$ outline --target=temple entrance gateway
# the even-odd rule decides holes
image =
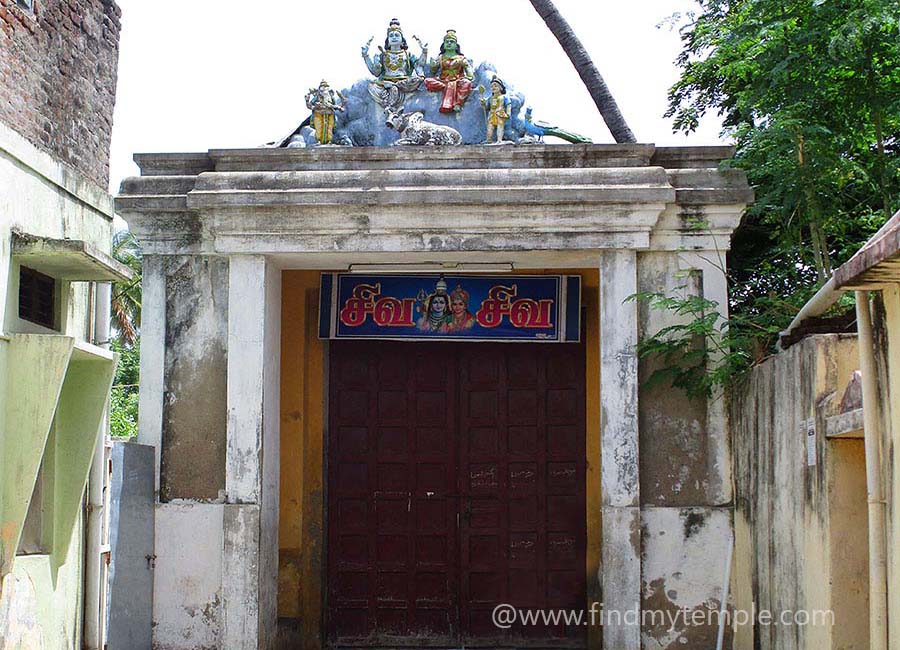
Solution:
[[[544,647],[584,647],[586,630],[554,626],[499,628],[492,623],[492,612],[499,603],[532,609],[582,609],[586,600],[585,345],[419,343],[332,341],[330,348],[329,423],[327,437],[327,570],[326,611],[327,645],[337,647],[490,645],[515,639],[517,645],[535,644]]]
[[[692,294],[727,305],[726,281],[719,263],[751,193],[741,170],[719,168],[730,149],[535,144],[491,147],[261,149],[138,155],[143,175],[126,180],[116,206],[144,247],[140,441],[155,447],[159,495],[156,512],[153,643],[165,648],[307,648],[395,639],[474,645],[488,634],[477,627],[494,603],[516,594],[540,604],[554,600],[571,567],[579,567],[558,607],[603,602],[603,612],[641,613],[643,602],[691,614],[721,599],[721,572],[733,532],[729,434],[722,400],[692,400],[666,386],[646,387],[639,379],[653,368],[635,355],[640,336],[678,322],[673,315],[626,300],[637,292],[680,292],[689,271]],[[459,343],[478,331],[428,319],[424,336],[453,340],[398,344],[366,339],[353,349],[320,330],[321,275],[381,273],[398,265],[442,267],[449,297],[461,283],[476,317],[484,300],[470,284],[470,273],[503,276],[574,272],[582,277],[586,442],[586,513],[588,539],[584,562],[565,558],[570,529],[554,530],[562,504],[547,468],[585,458],[529,455],[509,447],[534,425],[535,447],[551,455],[562,449],[546,419],[567,396],[556,361],[580,349],[574,343]],[[637,650],[648,644],[673,650],[685,639],[716,639],[715,625],[673,630],[670,624],[632,625],[622,616],[590,630],[589,647]],[[493,502],[471,479],[480,464],[497,479]],[[534,526],[518,528],[515,506],[530,494]],[[366,316],[396,326],[386,300],[379,311],[363,300]],[[475,529],[480,506],[494,507],[495,528]],[[429,431],[430,426],[444,390],[444,437]],[[399,322],[406,324],[411,293],[381,292],[400,301]],[[435,531],[419,526],[418,518],[439,513],[445,508]],[[427,482],[444,462],[440,491]],[[410,564],[395,561],[393,543],[405,550]],[[533,471],[535,486],[512,485],[517,481]],[[445,268],[469,264],[461,280]],[[193,553],[185,563],[184,548],[223,549]],[[517,421],[531,409],[538,425]],[[341,358],[364,373],[339,370]],[[544,648],[566,644],[545,634]],[[430,440],[449,443],[439,456]],[[530,547],[534,561],[517,558]],[[524,647],[517,639],[496,647]],[[345,403],[328,392],[348,392]]]

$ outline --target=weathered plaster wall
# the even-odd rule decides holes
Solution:
[[[180,499],[215,501],[223,498],[225,479],[228,313],[228,260],[216,257],[176,257],[166,260],[165,285],[166,302],[164,390],[160,484],[160,500],[164,502]]]
[[[643,607],[648,613],[644,621],[643,648],[647,650],[661,650],[669,648],[715,648],[718,628],[702,619],[692,620],[693,612],[718,611],[722,601],[722,586],[726,569],[727,541],[732,528],[732,511],[724,508],[665,508],[649,507],[642,510],[643,542]],[[730,633],[726,639],[726,648],[730,647]]]
[[[711,399],[689,398],[686,392],[663,382],[653,386],[646,384],[653,372],[661,366],[660,360],[650,357],[638,361],[639,391],[640,480],[642,540],[642,607],[650,613],[644,620],[642,642],[646,650],[701,646],[714,647],[718,630],[716,619],[698,617],[720,607],[728,546],[732,531],[732,512],[727,498],[718,489],[729,477],[721,474],[730,464],[727,427],[716,406],[724,400],[720,394]],[[638,254],[638,291],[681,297],[700,296],[727,306],[723,269],[717,268],[718,254],[714,251],[681,252],[655,251]],[[686,322],[669,311],[653,309],[643,300],[638,310],[639,338],[649,337],[665,327]],[[662,219],[685,219],[668,209]],[[694,218],[704,217],[702,211],[693,211]],[[697,620],[690,619],[697,612]]]
[[[280,474],[279,453],[280,388],[279,352],[281,325],[281,270],[270,260],[260,255],[232,255],[229,260],[228,375],[227,397],[228,401],[226,467],[226,499],[224,527],[223,566],[228,567],[222,582],[223,645],[234,650],[271,650],[275,644],[277,617],[278,518]]]
[[[101,188],[39,149],[6,125],[0,122],[0,328],[0,337],[8,333],[63,334],[73,338],[64,339],[66,348],[61,371],[65,371],[74,340],[87,339],[91,317],[87,283],[61,283],[59,330],[50,330],[18,319],[18,290],[19,264],[11,256],[11,230],[16,229],[37,236],[83,240],[102,251],[109,252],[112,227],[112,200]],[[57,554],[14,558],[13,572],[5,578],[0,597],[0,647],[80,648],[81,644],[82,560],[84,553],[81,496],[87,474],[84,457],[97,433],[72,429],[64,433],[79,437],[59,440],[61,459],[53,478],[59,489],[54,521],[48,523],[56,530],[53,548]],[[0,431],[0,445],[6,461],[10,458],[12,435],[18,445],[30,445],[40,459],[48,435],[47,422],[42,431],[30,431],[37,438],[25,440],[25,428]],[[12,469],[20,479],[16,490],[3,495],[26,508],[31,497],[38,463],[27,473],[22,466]],[[17,389],[28,384],[22,378],[38,376],[34,368],[48,369],[53,354],[48,343],[34,363],[15,378]],[[55,390],[48,384],[36,386],[36,396],[43,391],[51,413],[61,384],[57,381]],[[16,634],[29,640],[39,638],[44,646],[30,646],[26,640],[16,640]],[[0,403],[0,413],[9,414],[10,408]],[[10,62],[0,55],[0,67]],[[73,413],[73,425],[83,425]],[[4,357],[11,344],[3,342]],[[3,377],[11,368],[0,368]],[[74,460],[73,452],[82,457]]]
[[[280,484],[280,412],[281,375],[280,366],[282,285],[282,271],[270,263],[266,267],[265,301],[264,305],[266,322],[263,351],[263,406],[262,457],[260,533],[260,567],[258,581],[260,608],[259,630],[260,638],[259,647],[268,650],[274,649],[277,637],[279,554]]]
[[[58,571],[54,570],[49,555],[21,556],[16,559],[14,570],[3,579],[0,595],[0,650],[21,650],[44,649],[77,650],[81,648],[82,621],[81,611],[83,588],[82,581],[83,547],[81,543],[84,533],[83,518],[79,513],[64,562]]]
[[[825,419],[838,413],[841,397],[859,363],[855,337],[840,335],[812,336],[754,368],[746,384],[735,392],[731,410],[735,447],[737,544],[734,582],[737,607],[748,610],[754,605],[781,617],[782,612],[833,610],[835,625],[760,625],[738,629],[735,648],[770,650],[866,649],[868,645],[867,568],[867,527],[864,450],[861,439],[828,439],[825,435]],[[808,442],[806,422],[815,421],[815,437]]]
[[[873,323],[876,346],[876,359],[880,370],[879,385],[884,422],[884,438],[882,448],[885,493],[887,500],[887,544],[888,621],[889,632],[900,627],[900,464],[900,383],[900,285],[894,283],[887,286],[876,296]],[[900,650],[900,635],[889,633],[889,650]]]
[[[223,571],[222,552],[224,506],[219,504],[161,504],[157,506],[155,524],[156,529],[153,612],[153,650],[218,650],[222,648],[221,593]]]
[[[645,385],[652,373],[664,364],[657,358],[645,357],[639,361],[640,395],[639,427],[641,452],[640,471],[642,503],[646,506],[684,507],[707,505],[708,467],[707,423],[706,400],[690,399],[685,391],[672,388],[664,382],[651,387]],[[702,279],[699,274],[683,272],[676,254],[661,252],[647,252],[640,255],[638,290],[642,292],[657,292],[671,296],[702,295]],[[643,339],[678,321],[670,312],[650,308],[649,303],[642,300],[639,309],[640,335]]]
[[[106,252],[110,250],[112,231],[112,201],[109,195],[48,155],[39,151],[19,135],[0,122],[0,261],[0,322],[4,331],[52,333],[46,329],[18,318],[18,263],[11,257],[11,230],[15,229],[34,235],[59,239],[81,239]],[[60,329],[79,338],[85,338],[88,321],[87,283],[62,283],[62,320]]]

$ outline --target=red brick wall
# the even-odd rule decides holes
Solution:
[[[34,0],[34,12],[14,0],[0,0],[0,120],[40,148],[73,167],[106,190],[109,174],[109,153],[116,85],[121,11],[113,0]]]

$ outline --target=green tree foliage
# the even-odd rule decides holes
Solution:
[[[127,346],[117,340],[113,340],[111,347],[116,352],[120,354],[111,395],[111,436],[122,438],[134,438],[137,434],[138,400],[138,391],[140,348],[140,339],[138,337],[133,346]]]
[[[111,436],[123,438],[134,438],[137,434],[139,366],[140,354],[140,333],[142,261],[141,248],[129,231],[118,231],[113,239],[112,255],[131,269],[134,277],[126,283],[113,283],[111,305],[111,328],[114,334],[111,344],[112,349],[120,355],[111,396]]]
[[[113,257],[127,266],[131,269],[133,277],[129,282],[113,282],[111,304],[111,326],[115,334],[115,338],[121,343],[129,346],[134,344],[138,335],[140,325],[141,307],[142,255],[139,244],[128,230],[117,231],[113,239],[112,252]]]
[[[714,110],[724,117],[725,133],[738,145],[734,164],[746,170],[758,196],[736,234],[730,261],[733,288],[732,309],[739,313],[759,313],[784,324],[817,287],[867,239],[900,204],[900,45],[898,0],[700,0],[701,10],[682,27],[683,50],[678,60],[682,76],[670,91],[668,116],[673,117],[675,129],[690,133],[704,114]]]
[[[640,293],[632,295],[628,299],[647,303],[651,309],[669,312],[675,317],[674,323],[641,340],[638,346],[639,357],[655,357],[663,363],[644,381],[647,389],[662,383],[684,390],[690,398],[710,398],[747,364],[745,341],[741,340],[741,330],[728,321],[721,318],[719,304],[690,293],[686,285],[679,288],[676,295],[657,293]]]
[[[692,132],[703,115],[716,111],[723,119],[725,135],[737,144],[733,165],[746,170],[757,197],[734,236],[729,261],[731,314],[726,340],[733,359],[757,360],[769,352],[778,334],[833,271],[853,254],[900,205],[900,0],[698,0],[699,11],[680,19],[683,49],[677,61],[682,75],[670,90],[668,112],[676,131]],[[682,297],[667,305],[665,296],[643,296],[655,308],[690,316],[691,309],[703,311],[694,326],[702,330],[711,305],[697,305]],[[686,331],[660,332],[642,345],[641,353],[666,355],[677,342],[686,346]],[[707,360],[688,355],[687,368],[709,367]],[[721,337],[707,340],[702,349],[713,352]],[[726,363],[733,375],[743,365]],[[695,387],[708,394],[702,380]]]

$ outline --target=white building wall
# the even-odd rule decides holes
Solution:
[[[0,348],[0,357],[6,357],[8,334],[60,334],[85,342],[89,336],[93,312],[89,299],[89,282],[60,282],[60,330],[48,329],[18,318],[19,265],[11,255],[12,232],[16,230],[40,237],[82,240],[103,252],[109,253],[112,234],[113,201],[106,192],[31,144],[0,122]],[[83,595],[84,519],[80,511],[71,532],[71,542],[59,568],[49,555],[21,556],[15,559],[12,572],[5,576],[0,594],[0,648],[81,648]],[[4,413],[5,387],[0,381],[0,413]],[[0,430],[0,451],[4,448],[3,436],[17,435],[15,431]],[[0,372],[6,380],[6,365],[0,362]]]

